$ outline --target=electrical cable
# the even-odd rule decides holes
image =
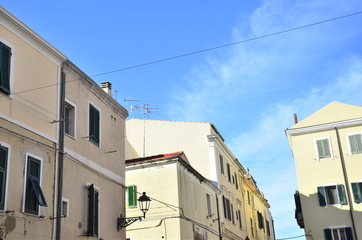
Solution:
[[[106,72],[97,74],[90,76],[91,77],[96,77],[113,73],[132,69],[145,66],[176,59],[205,52],[214,50],[240,44],[265,38],[297,30],[318,25],[329,22],[349,17],[360,14],[362,13],[362,11],[359,11],[354,13],[337,17],[305,25],[288,29],[256,37],[243,40],[227,44],[217,46],[200,50],[183,54],[171,57],[161,59],[149,62],[131,66],[119,69]]]
[[[309,235],[300,235],[298,236],[289,237],[285,238],[279,238],[274,240],[285,240],[299,238],[304,237]]]
[[[215,50],[232,46],[261,39],[294,31],[314,26],[334,21],[349,17],[356,16],[354,15],[362,14],[362,10],[357,12],[325,20],[288,29],[268,34],[263,35],[256,37],[238,41],[231,43],[226,44],[213,47],[204,49],[183,54],[171,57],[169,57],[157,60],[139,64],[114,70],[92,75],[89,77],[97,77],[114,73],[128,70],[155,64],[172,60],[202,53]],[[33,91],[45,88],[59,85],[61,83],[53,84],[35,88],[11,93],[12,95],[16,94],[20,94],[26,92]],[[76,81],[82,78],[72,80],[65,82],[67,83]],[[6,96],[0,95],[0,98]]]

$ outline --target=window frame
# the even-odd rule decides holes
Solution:
[[[137,186],[135,185],[131,185],[127,186],[126,198],[127,200],[127,207],[130,208],[137,208],[137,200],[138,202],[137,195]],[[133,196],[133,203],[134,204],[130,205],[130,200]]]
[[[211,197],[210,194],[206,193],[206,197],[207,209],[207,217],[211,217],[212,215],[211,201]]]
[[[340,235],[341,237],[341,230],[343,230],[344,234],[344,239],[349,240],[353,240],[352,228],[351,227],[343,226],[337,226],[335,227],[331,227],[324,229],[324,235],[326,240],[341,240]],[[333,231],[338,231],[338,239],[335,239],[333,235]]]
[[[358,204],[362,204],[362,181],[358,181],[356,182],[352,182],[351,185],[353,196],[354,202]]]
[[[11,79],[12,73],[11,75],[12,57],[12,49],[14,49],[7,44],[6,44],[2,41],[0,41],[0,93],[9,96],[11,93]],[[2,79],[3,73],[3,63],[2,58],[3,48],[6,48],[9,52],[7,67],[6,71],[7,73],[7,79]]]
[[[86,235],[89,237],[94,237],[98,238],[100,235],[100,194],[100,188],[96,186],[93,184],[87,184],[87,230]],[[94,216],[95,222],[90,222],[90,217]],[[92,202],[93,208],[91,205]],[[90,229],[90,225],[92,225],[91,227]],[[92,200],[93,202],[90,201]]]
[[[223,174],[225,174],[224,164],[224,160],[222,155],[220,153],[219,156],[220,170],[221,174],[225,175]]]
[[[339,205],[347,205],[346,191],[344,185],[342,184],[329,184],[331,185],[318,186],[317,189],[317,193],[319,201],[319,205],[323,207]],[[335,203],[331,203],[331,202],[329,199],[330,195],[327,194],[326,188],[330,188],[328,187],[335,187],[336,189],[336,196],[337,198]]]
[[[11,163],[10,159],[11,151],[11,146],[3,142],[0,142],[0,148],[6,148],[6,168],[4,172],[5,172],[4,181],[2,188],[0,191],[3,191],[3,199],[0,199],[3,203],[0,204],[0,211],[5,211],[7,208],[7,201],[8,191],[9,175],[10,163]]]
[[[357,154],[361,154],[362,152],[362,145],[361,148],[359,151],[359,152],[354,153],[352,152],[352,148],[351,144],[350,137],[354,135],[360,135],[361,139],[361,144],[362,142],[362,132],[354,132],[346,134],[347,144],[348,142],[347,146],[348,144],[348,150],[349,156],[352,156]]]
[[[328,136],[326,137],[315,138],[314,140],[314,143],[316,155],[316,160],[320,161],[322,159],[332,159],[332,160],[334,159],[334,155],[332,147],[331,140],[330,136]],[[324,157],[325,156],[320,156],[318,145],[318,141],[323,141],[321,140],[326,140],[328,141],[328,145],[330,153],[330,154],[329,158],[328,156]]]
[[[69,213],[70,201],[68,198],[62,197],[62,202],[61,210],[62,216],[67,217],[69,217]],[[64,207],[63,209],[64,204],[63,203],[66,203],[67,209],[66,208],[66,212],[64,215]]]
[[[231,171],[230,164],[228,163],[226,163],[227,171],[227,177],[229,182],[231,183]]]
[[[101,113],[100,108],[96,107],[93,103],[89,102],[88,107],[88,140],[98,147],[100,147],[101,143]],[[95,119],[95,116],[91,116],[91,109],[95,109],[98,114],[98,120]],[[91,130],[91,120],[99,121],[98,122],[98,130],[96,126],[94,126]],[[94,133],[90,131],[94,131],[98,133],[95,135],[91,133]]]
[[[66,135],[75,139],[76,139],[76,105],[70,101],[66,99],[65,100],[64,113],[65,117],[64,122],[64,131],[65,135]],[[68,125],[72,125],[71,128],[73,132],[71,133],[67,133],[66,131],[67,127],[67,122],[71,122],[66,120],[66,108],[67,108],[73,111],[70,112],[73,112],[73,116],[72,123],[68,124]]]
[[[26,159],[25,160],[24,184],[23,195],[23,207],[22,209],[23,213],[38,216],[42,215],[41,214],[41,206],[46,207],[47,207],[46,199],[44,193],[43,194],[41,183],[42,185],[43,165],[43,158],[42,158],[38,156],[27,152],[25,155]],[[28,196],[27,194],[28,184],[32,184],[33,188],[35,187],[35,188],[39,187],[39,189],[35,189],[33,190],[38,190],[40,195],[42,201],[44,200],[43,204],[39,202],[39,196],[35,196],[37,203],[36,210],[32,211],[27,208]],[[39,165],[39,169],[38,186],[34,186],[34,182],[37,179],[33,176],[29,176],[29,162],[30,158],[34,159]]]

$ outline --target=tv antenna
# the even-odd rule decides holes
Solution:
[[[130,108],[131,113],[135,112],[136,111],[143,111],[143,117],[144,119],[148,118],[149,115],[153,112],[155,112],[159,110],[159,105],[151,104],[146,104],[146,103],[142,105],[131,105]],[[135,101],[137,101],[136,99]]]

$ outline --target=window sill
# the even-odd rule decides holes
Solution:
[[[76,140],[77,139],[73,136],[69,134],[65,133],[64,134],[64,135],[72,139],[72,140]]]

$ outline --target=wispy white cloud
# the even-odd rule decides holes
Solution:
[[[330,102],[335,101],[358,105],[362,105],[362,96],[360,92],[362,85],[362,51],[358,44],[362,35],[362,30],[356,26],[356,19],[344,19],[329,23],[241,44],[208,57],[202,65],[196,67],[187,75],[174,94],[174,101],[169,104],[169,115],[172,119],[202,121],[212,121],[222,133],[232,151],[244,166],[250,168],[260,187],[271,204],[278,236],[282,237],[300,233],[294,219],[294,208],[293,193],[297,187],[293,159],[284,133],[285,129],[293,125],[293,113],[298,113],[299,118],[303,119]],[[238,25],[233,28],[231,32],[233,41],[255,37],[296,27],[350,13],[362,8],[360,1],[346,2],[342,0],[326,1],[322,0],[306,1],[293,1],[267,0],[249,16],[242,16]]]

